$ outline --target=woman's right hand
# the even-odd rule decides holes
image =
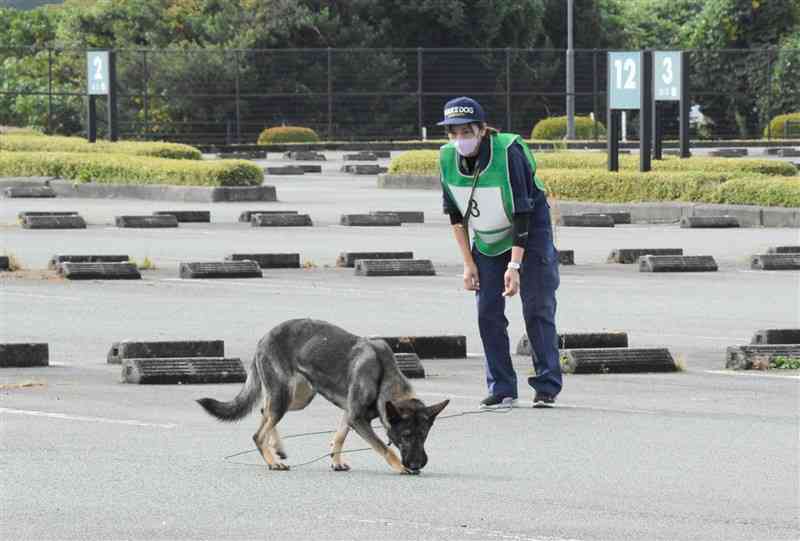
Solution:
[[[480,287],[478,271],[477,267],[474,263],[464,264],[464,271],[463,275],[464,287],[466,290],[473,291],[478,291]]]

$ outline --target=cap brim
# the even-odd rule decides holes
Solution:
[[[436,124],[440,126],[449,125],[456,125],[472,123],[481,122],[480,120],[469,118],[465,118],[455,118],[447,119]]]

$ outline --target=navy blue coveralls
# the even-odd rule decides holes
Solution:
[[[549,208],[545,195],[532,181],[533,172],[519,144],[515,143],[508,148],[508,167],[514,202],[515,215],[528,214],[528,236],[520,272],[520,293],[526,330],[531,346],[535,376],[528,378],[528,383],[539,393],[555,396],[560,392],[562,385],[557,333],[555,324],[556,298],[555,294],[560,282],[557,251],[554,246]],[[511,257],[511,250],[494,257],[481,254],[473,244],[472,253],[478,270],[480,289],[476,293],[479,329],[485,355],[486,380],[490,394],[502,398],[518,398],[517,377],[511,361],[507,319],[505,315],[504,276]],[[476,165],[483,170],[490,158],[490,141],[487,135],[482,141]],[[443,207],[446,214],[462,216],[457,206],[447,193],[443,190]],[[458,164],[463,174],[471,175],[474,169],[461,157]]]

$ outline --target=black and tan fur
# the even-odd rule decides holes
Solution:
[[[243,418],[252,410],[263,392],[265,397],[261,423],[253,438],[270,470],[289,470],[288,466],[279,460],[287,457],[276,427],[286,412],[305,408],[318,393],[343,410],[344,414],[332,443],[332,468],[337,471],[349,471],[349,466],[342,460],[341,451],[348,432],[352,427],[396,471],[402,473],[417,473],[428,463],[424,445],[431,425],[449,400],[428,407],[416,398],[409,382],[397,368],[393,353],[386,342],[359,337],[327,322],[308,319],[297,319],[287,321],[273,328],[259,343],[244,386],[231,402],[222,402],[209,398],[198,399],[201,406],[212,415],[223,421],[233,421]],[[371,421],[378,417],[391,440],[399,449],[401,458],[377,436],[371,426]]]

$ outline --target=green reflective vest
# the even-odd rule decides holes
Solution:
[[[533,174],[531,180],[540,190],[545,191],[544,185],[536,176],[536,162],[526,143],[517,134],[501,133],[490,137],[491,145],[489,162],[480,174],[474,196],[472,210],[469,222],[476,248],[483,254],[494,257],[511,249],[513,242],[512,222],[514,211],[514,200],[509,176],[507,154],[508,147],[515,142],[519,143],[531,166]],[[460,170],[458,164],[459,156],[454,144],[451,142],[442,146],[440,150],[441,181],[444,188],[458,207],[463,216],[466,212],[469,196],[472,188],[473,176],[464,174]]]

